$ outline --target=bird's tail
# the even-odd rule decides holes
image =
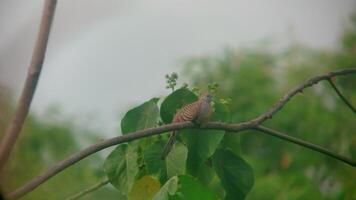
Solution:
[[[167,143],[166,144],[162,153],[161,158],[163,160],[165,159],[171,150],[174,144],[176,138],[177,132],[175,131],[173,131],[170,136]]]

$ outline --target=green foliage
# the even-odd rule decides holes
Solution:
[[[104,168],[107,175],[111,184],[117,188],[122,195],[127,195],[131,189],[139,170],[137,159],[137,153],[128,143],[120,145],[112,151],[106,160],[104,164]]]
[[[211,84],[208,84],[208,91],[212,94],[216,94],[219,86],[218,83],[215,82]]]
[[[177,190],[178,184],[178,177],[176,176],[174,176],[165,183],[161,188],[154,197],[153,200],[166,200],[170,198],[170,196],[175,194]]]
[[[56,120],[48,122],[42,122],[45,121],[32,114],[29,115],[25,123],[17,144],[12,154],[8,164],[3,173],[2,181],[7,184],[2,184],[2,191],[9,192],[13,190],[41,173],[50,166],[52,166],[65,158],[69,155],[83,148],[78,141],[94,143],[95,141],[89,138],[93,134],[87,131],[82,135],[83,129],[75,126],[69,122],[64,120],[63,116],[57,113],[57,117],[63,121]],[[75,193],[101,180],[105,175],[103,171],[100,167],[103,160],[99,155],[93,155],[59,174],[21,199],[28,200],[55,199],[64,199],[70,195]],[[94,199],[102,198],[111,200],[114,195],[117,200],[117,191],[111,188],[105,187],[90,196]],[[12,115],[13,111],[8,104],[2,104],[0,107],[5,107]],[[4,121],[4,125],[0,123],[0,129],[3,130],[9,121]],[[49,118],[46,114],[45,119]],[[60,187],[60,193],[58,190]]]
[[[218,149],[215,153],[213,157],[213,165],[217,173],[226,192],[225,200],[244,199],[253,186],[254,180],[253,170],[249,164],[241,158],[233,153],[232,151],[228,150]]]
[[[162,103],[160,110],[160,115],[164,123],[170,123],[172,120],[177,110],[184,106],[197,100],[198,99],[196,95],[192,92],[186,88],[182,88],[175,91],[167,97],[165,99]]]
[[[160,137],[152,137],[148,143],[146,138],[139,142],[131,142],[128,144],[121,144],[110,154],[105,162],[104,167],[111,183],[124,195],[135,196],[135,198],[144,198],[140,195],[136,195],[128,192],[132,190],[153,180],[141,181],[145,177],[151,177],[158,180],[163,186],[157,194],[155,199],[195,199],[199,197],[205,199],[217,199],[217,196],[223,197],[223,192],[217,191],[222,189],[219,182],[212,181],[218,179],[211,162],[211,158],[220,144],[224,136],[225,131],[209,130],[201,130],[194,129],[180,131],[181,141],[175,144],[172,150],[165,160],[160,159],[167,140]],[[160,119],[157,118],[158,108],[156,99],[152,99],[139,106],[128,111],[121,122],[123,131],[127,130],[124,134],[140,129],[151,127]],[[169,124],[177,110],[185,105],[197,100],[197,96],[186,87],[177,90],[166,97],[160,106],[160,112],[162,121]],[[218,101],[214,102],[214,112],[211,120],[218,121],[230,121],[230,115],[227,106]],[[194,175],[195,179],[185,175],[186,174]],[[201,172],[206,172],[211,175],[207,176]],[[199,181],[206,183],[204,187]],[[229,167],[241,167],[232,165]],[[247,192],[243,187],[242,191]],[[154,119],[149,119],[151,115]]]
[[[225,132],[217,130],[206,130],[188,129],[186,130],[182,130],[180,134],[184,142],[188,148],[187,171],[190,174],[196,176],[202,164],[211,156],[212,156],[224,136]],[[228,118],[229,114],[225,106],[219,103],[214,104],[215,108],[211,121],[229,121]]]
[[[354,12],[352,17],[351,18],[351,26],[349,26],[347,30],[344,33],[342,39],[342,44],[345,49],[346,50],[350,52],[356,53],[356,12]]]
[[[207,187],[205,187],[197,180],[189,176],[183,175],[179,176],[175,176],[173,177],[169,180],[167,182],[156,195],[153,199],[156,200],[177,200],[196,199],[213,200],[217,199],[216,195],[210,191]]]
[[[231,121],[240,122],[252,119],[269,109],[281,96],[301,82],[312,76],[334,70],[356,66],[355,45],[354,38],[356,30],[354,21],[352,26],[348,27],[340,42],[342,48],[337,50],[315,50],[299,45],[293,45],[284,52],[272,54],[270,50],[253,49],[236,51],[231,50],[217,56],[206,56],[190,59],[187,64],[186,74],[190,79],[193,87],[201,88],[208,83],[215,82],[219,83],[219,93],[220,102],[228,107],[231,114]],[[255,131],[244,131],[243,133],[235,134],[226,133],[221,143],[221,147],[230,150],[236,155],[242,155],[253,166],[255,177],[255,185],[246,198],[250,200],[255,199],[352,199],[356,196],[356,192],[349,188],[354,188],[356,176],[350,167],[333,159]],[[316,85],[293,98],[284,108],[264,124],[294,136],[323,146],[348,157],[354,158],[356,154],[354,144],[356,140],[352,132],[355,122],[355,116],[340,99],[335,93],[327,82]],[[352,75],[336,78],[336,85],[353,105],[356,105],[356,95],[355,91],[356,79]],[[208,171],[204,171],[206,176],[215,176]]]
[[[167,89],[171,88],[173,92],[174,90],[175,85],[176,87],[178,77],[177,73],[174,72],[170,75],[166,74],[168,75],[165,76],[167,85],[166,86]]]
[[[356,175],[353,168],[320,154],[254,131],[247,131],[237,134],[219,131],[195,130],[182,130],[178,135],[178,140],[165,160],[160,159],[167,137],[163,136],[156,136],[117,146],[104,161],[104,171],[99,169],[102,159],[99,155],[94,155],[78,164],[59,174],[25,197],[24,200],[43,199],[62,199],[102,179],[106,175],[115,189],[105,187],[89,195],[86,199],[117,199],[134,200],[153,199],[158,200],[175,199],[278,199],[355,199],[356,194],[355,185]],[[166,76],[167,87],[173,90],[159,106],[158,98],[154,98],[128,111],[121,121],[121,130],[122,134],[156,126],[158,122],[169,124],[178,109],[198,99],[199,91],[208,85],[209,92],[214,93],[214,110],[213,121],[240,122],[252,119],[270,108],[282,94],[310,76],[341,68],[356,66],[355,46],[356,30],[355,20],[345,32],[340,42],[341,49],[335,50],[315,50],[299,45],[293,45],[281,53],[273,53],[267,49],[246,49],[235,52],[229,49],[219,56],[205,56],[191,59],[186,68],[187,77],[191,80],[191,91],[185,83],[181,88],[176,90],[178,75],[174,73]],[[334,92],[327,83],[321,83],[305,91],[291,100],[284,108],[265,124],[292,135],[326,147],[348,157],[355,158],[356,154],[354,146],[356,139],[352,132],[355,125],[355,117]],[[35,116],[30,115],[25,124],[22,135],[2,178],[5,184],[2,189],[7,192],[12,190],[38,174],[48,167],[81,148],[79,141],[88,141],[87,137],[78,135],[78,128],[67,122],[44,123]],[[356,106],[355,78],[348,76],[336,78],[335,83],[350,102]],[[10,98],[0,98],[0,133],[4,132],[5,127],[13,111]],[[11,96],[0,86],[0,97]],[[67,182],[69,187],[63,187]]]
[[[164,160],[160,159],[162,153],[166,142],[162,140],[158,140],[152,144],[147,150],[143,152],[143,160],[144,164],[146,167],[148,174],[156,176],[163,182],[167,179],[167,173],[166,164]]]
[[[152,199],[155,194],[159,191],[160,187],[160,182],[153,177],[151,176],[144,176],[136,182],[135,183],[132,188],[129,195],[128,196],[128,200],[137,200]]]
[[[118,146],[107,158],[104,164],[104,168],[111,184],[117,188],[122,195],[127,195],[135,181],[139,175],[139,166],[145,166],[149,174],[155,175],[159,174],[163,161],[156,163],[157,159],[152,162],[152,158],[162,151],[164,143],[161,142],[161,145],[157,142],[150,146],[150,139],[145,139],[145,142],[137,143],[136,141],[129,144],[123,144]],[[125,115],[121,122],[121,126],[123,134],[127,134],[134,131],[152,127],[156,125],[159,117],[159,110],[157,104],[159,98],[152,98],[152,99],[128,111]],[[166,179],[165,170],[161,178],[164,180]],[[141,172],[140,175],[145,174]],[[144,154],[142,155],[143,150]]]
[[[174,176],[179,175],[185,174],[186,170],[186,164],[187,160],[188,150],[186,146],[180,143],[176,143],[169,154],[167,156],[165,160],[166,162],[168,179]]]
[[[139,106],[132,109],[127,112],[121,122],[121,129],[123,134],[125,134],[139,130],[152,127],[156,125],[158,117],[159,117],[159,110],[157,104],[159,98],[152,98],[152,99],[146,102]]]
[[[200,89],[197,87],[193,87],[192,90],[193,93],[198,96],[200,95]]]

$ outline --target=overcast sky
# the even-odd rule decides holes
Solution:
[[[161,0],[59,0],[58,3],[43,70],[31,111],[40,114],[52,104],[59,105],[65,115],[72,116],[83,124],[91,120],[95,122],[90,124],[101,130],[107,135],[115,135],[119,122],[118,117],[130,106],[135,105],[149,98],[166,94],[164,75],[173,71],[180,72],[181,60],[189,56],[219,53],[225,47],[239,48],[253,45],[262,39],[269,38],[275,46],[282,46],[288,43],[291,33],[298,41],[315,48],[335,48],[341,32],[347,23],[350,13],[356,9],[356,0],[234,0]],[[26,74],[38,28],[43,0],[0,0],[0,82],[12,88],[17,98]]]

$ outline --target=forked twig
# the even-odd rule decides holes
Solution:
[[[331,78],[329,78],[328,81],[332,87],[338,95],[347,106],[356,114],[356,110],[348,100],[344,97],[340,91],[336,86]]]

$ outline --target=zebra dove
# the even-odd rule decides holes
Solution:
[[[212,107],[211,105],[212,97],[209,93],[200,97],[199,100],[185,106],[179,110],[178,110],[173,119],[172,123],[188,122],[188,121],[200,124],[208,121],[212,113]],[[164,160],[171,150],[175,141],[176,136],[177,132],[173,131],[170,136],[167,143],[164,148],[161,158]]]

